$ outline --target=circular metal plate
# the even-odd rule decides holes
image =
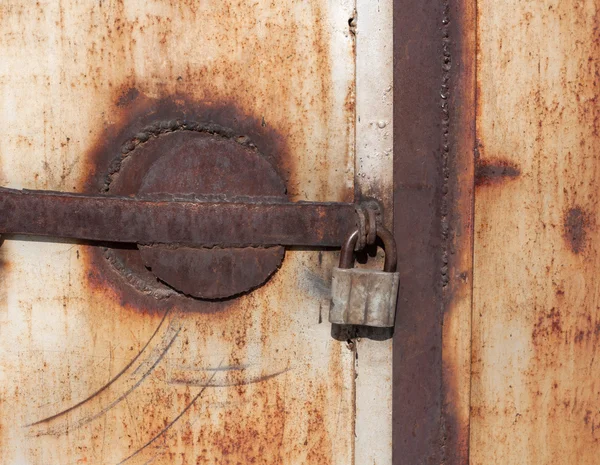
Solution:
[[[198,197],[226,200],[237,197],[252,198],[258,202],[263,197],[286,199],[285,184],[271,165],[246,138],[233,136],[227,131],[177,130],[149,138],[129,152],[109,179],[108,192],[117,195],[135,195],[146,198],[172,199]],[[201,299],[224,299],[249,291],[263,284],[280,266],[284,255],[284,247],[260,248],[256,247],[236,248],[226,247],[194,248],[150,244],[138,246],[139,251],[128,249],[110,249],[109,259],[128,281],[144,291],[156,294],[164,284],[178,292]]]

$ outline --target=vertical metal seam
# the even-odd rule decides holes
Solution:
[[[448,341],[448,334],[442,333],[442,365],[441,388],[443,401],[440,420],[443,463],[459,464],[468,463],[469,459],[470,428],[472,337],[473,300],[474,226],[473,218],[475,177],[471,171],[475,161],[476,136],[475,132],[476,112],[476,68],[473,37],[476,27],[473,15],[477,0],[462,0],[453,4],[445,0],[442,19],[443,63],[442,98],[446,101],[443,123],[443,219],[442,230],[444,249],[442,272],[445,280],[442,292],[442,325],[450,318],[450,325],[461,319],[456,312],[464,312],[467,331],[463,336],[457,335],[468,347],[465,354],[457,352],[458,347]],[[470,269],[471,281],[464,286],[457,274],[464,273],[468,276]],[[468,300],[462,301],[465,292],[469,292]],[[454,361],[452,366],[446,365],[454,356]],[[460,258],[470,254],[464,262]]]
[[[469,374],[469,416],[467,436],[468,443],[467,458],[469,465],[471,462],[471,408],[473,400],[473,376],[471,375],[473,367],[473,332],[474,310],[474,294],[475,268],[474,264],[475,242],[475,176],[473,176],[471,186],[473,194],[471,197],[471,209],[472,213],[471,230],[471,241],[470,248],[471,252],[470,263],[472,272],[470,288],[471,292],[470,299],[470,306],[471,312],[470,316],[471,322],[469,343],[470,343],[469,351],[470,355]],[[478,27],[478,4],[477,0],[473,0],[474,12],[474,19],[473,23],[474,31],[475,55],[474,60],[474,81],[473,85],[474,113],[473,129],[475,145],[472,153],[474,166],[476,162],[475,158],[476,154],[478,137],[477,126],[478,119],[477,112],[479,97],[479,87],[477,84],[478,62],[479,58]]]
[[[449,211],[448,199],[450,170],[449,166],[450,146],[450,112],[449,108],[450,86],[450,70],[452,66],[452,57],[450,45],[450,11],[449,0],[443,0],[441,20],[442,24],[441,31],[441,39],[442,43],[440,100],[441,108],[441,160],[442,176],[441,191],[442,195],[441,204],[441,262],[440,277],[443,296],[449,284],[449,236],[450,232],[448,215]],[[447,427],[444,403],[445,380],[444,373],[444,345],[442,341],[441,348],[441,353],[442,362],[439,367],[440,373],[439,378],[441,399],[440,410],[440,434],[439,438],[440,444],[441,462],[446,464],[447,450]],[[443,317],[447,302],[444,295],[440,301],[441,324],[443,325]]]
[[[353,135],[352,140],[353,148],[352,153],[353,157],[352,164],[354,171],[352,178],[353,185],[352,188],[355,202],[357,198],[357,172],[357,126],[356,122],[357,118],[357,53],[356,24],[358,21],[357,0],[353,0],[353,18],[355,23],[354,30],[350,32],[352,37],[353,51],[353,87],[354,105],[352,105],[352,127]],[[354,357],[352,367],[353,367],[352,380],[352,398],[353,402],[352,415],[352,430],[351,451],[352,465],[356,465],[356,444],[357,430],[356,425],[357,403],[357,385],[356,381],[358,374],[358,345],[356,342],[356,335],[352,333],[350,335],[351,345]]]

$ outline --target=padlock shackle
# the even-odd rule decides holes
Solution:
[[[385,254],[384,271],[387,272],[395,272],[397,265],[397,249],[395,240],[391,232],[386,229],[382,227],[377,227],[377,236],[382,240],[384,247]]]
[[[354,260],[354,249],[358,240],[359,234],[358,228],[350,234],[345,241],[342,246],[340,255],[339,268],[348,269],[353,268]]]
[[[384,272],[395,272],[397,264],[397,252],[396,243],[394,238],[390,231],[382,227],[377,227],[377,236],[381,239],[385,253]],[[354,258],[354,248],[357,242],[359,234],[359,230],[354,230],[345,241],[342,247],[340,257],[339,268],[346,269],[353,268]]]

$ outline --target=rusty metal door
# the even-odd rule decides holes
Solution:
[[[4,236],[0,252],[0,464],[311,464],[391,464],[391,345],[388,333],[338,333],[327,321],[331,272],[339,257],[335,250],[288,248],[279,268],[258,289],[223,299],[202,300],[175,292],[165,283],[145,281],[129,267],[127,246],[112,255],[96,242]],[[174,141],[186,127],[176,124],[181,119],[227,128],[236,140],[261,152],[284,183],[290,200],[351,202],[356,197],[377,197],[387,210],[386,221],[391,225],[392,177],[392,24],[391,1],[372,2],[361,0],[255,2],[140,0],[33,2],[10,0],[0,3],[0,186],[93,194],[104,193],[121,168],[113,160],[148,156],[141,146],[150,136]],[[263,184],[248,173],[240,184]]]
[[[600,1],[592,0],[572,2],[492,0],[395,0],[395,156],[396,232],[399,248],[402,310],[396,323],[394,355],[394,464],[509,464],[528,465],[599,464],[600,433],[598,341],[600,337],[598,263],[600,135],[599,60]]]

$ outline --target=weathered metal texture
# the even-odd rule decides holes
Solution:
[[[475,193],[474,184],[475,162],[474,158],[476,101],[476,0],[461,0],[456,2],[446,1],[445,14],[442,20],[443,69],[441,90],[443,117],[442,174],[444,181],[442,189],[442,230],[443,246],[441,271],[443,284],[442,371],[442,450],[445,464],[469,464],[469,450],[471,403],[471,341],[473,284],[474,198]]]
[[[332,274],[332,301],[329,313],[329,321],[334,324],[349,325],[360,325],[385,328],[394,326],[398,288],[399,276],[398,272],[387,272],[372,270],[334,268]]]
[[[393,218],[393,117],[392,104],[394,92],[393,81],[393,37],[392,24],[393,0],[357,0],[353,29],[356,39],[356,108],[355,119],[356,131],[355,188],[357,195],[376,198],[381,202],[385,214],[386,228],[391,230]],[[355,464],[390,465],[392,460],[392,351],[391,330],[387,328],[363,328],[358,328],[354,347],[357,353],[356,373]],[[381,269],[383,262],[383,251],[370,250],[378,257],[370,257],[365,266]]]
[[[284,249],[279,247],[259,248],[202,248],[178,247],[174,249],[156,246],[141,246],[140,250],[142,262],[151,270],[152,274],[178,291],[190,296],[205,299],[213,299],[228,298],[252,290],[265,282],[280,266],[284,256]]]
[[[290,250],[281,269],[258,291],[230,301],[184,303],[170,294],[160,300],[121,282],[97,248],[74,241],[39,242],[18,238],[3,243],[0,300],[0,463],[9,465],[61,463],[126,464],[163,463],[227,463],[344,464],[353,463],[354,353],[344,341],[333,340],[325,315],[329,299],[330,271],[337,262],[336,252]],[[354,39],[347,23],[353,12],[352,2],[287,1],[283,2],[178,1],[32,2],[15,1],[0,4],[0,92],[2,96],[0,152],[0,184],[11,187],[97,193],[105,183],[110,164],[129,140],[153,121],[170,121],[186,115],[188,121],[211,121],[250,138],[285,180],[290,200],[352,202],[354,124],[353,101]]]
[[[599,93],[600,51],[600,4],[594,0],[575,2],[535,2],[478,0],[478,46],[477,183],[475,213],[472,412],[471,427],[471,462],[476,465],[493,463],[546,464],[597,464],[600,453],[600,419],[598,400],[600,322],[598,290],[600,179]]]
[[[102,190],[122,196],[88,196],[46,191],[18,191],[0,188],[0,232],[62,237],[110,242],[129,242],[138,244],[142,256],[129,249],[113,249],[108,251],[112,260],[136,262],[136,266],[118,269],[121,273],[142,280],[151,277],[146,273],[138,274],[142,263],[153,275],[180,292],[194,297],[210,299],[228,298],[253,289],[265,282],[280,266],[285,250],[278,245],[339,246],[354,228],[354,205],[341,203],[286,203],[285,185],[275,170],[246,137],[236,137],[232,131],[210,124],[173,121],[166,124],[159,123],[134,136],[136,152],[132,149],[119,156],[107,174],[109,180]],[[395,256],[395,248],[387,257]]]
[[[139,132],[129,137],[112,161],[102,190],[117,195],[141,195],[156,194],[207,196],[224,200],[247,197],[256,203],[267,200],[286,200],[285,185],[276,171],[258,150],[250,138],[213,123],[201,123],[172,119],[150,123]],[[226,298],[252,289],[263,283],[279,267],[284,252],[281,247],[260,250],[222,249],[216,248],[197,250],[187,248],[183,251],[155,245],[143,248],[141,257],[133,251],[113,249],[107,252],[112,262],[127,263],[126,267],[116,267],[121,275],[134,275],[139,288],[141,282],[146,289],[161,290],[161,284],[155,281],[154,275],[184,293],[203,298]],[[323,230],[321,211],[316,222],[308,218],[298,222],[291,215],[283,219],[270,209],[250,222],[246,214],[253,209],[243,208],[239,213],[246,216],[245,220],[225,211],[216,222],[203,215],[204,225],[177,226],[181,230],[199,229],[212,232],[222,248],[228,235],[217,227],[222,222],[234,235],[260,231],[271,233],[283,226],[300,240],[296,245],[307,245],[305,241]],[[347,225],[341,228],[341,233],[346,234],[352,226],[352,211],[348,204],[345,209]],[[158,215],[159,220],[172,231],[174,222],[163,223],[164,216]],[[260,239],[246,245],[263,245]],[[146,272],[145,267],[152,267],[152,275]],[[282,243],[286,240],[282,235],[276,243]]]
[[[95,195],[71,194],[43,191],[19,190],[0,188],[0,209],[3,213],[0,222],[0,231],[5,233],[81,239],[98,241],[149,244],[171,244],[209,246],[248,246],[289,245],[323,247],[340,246],[349,233],[356,227],[353,203],[339,203],[256,201],[221,201],[194,199],[150,199]]]
[[[209,124],[181,123],[177,124],[151,124],[148,129],[134,137],[138,142],[135,148],[122,157],[116,171],[109,176],[112,181],[117,176],[121,182],[112,183],[105,188],[109,192],[115,192],[115,184],[120,185],[119,193],[143,196],[177,195],[210,196],[225,199],[233,197],[247,196],[257,203],[266,198],[286,200],[284,182],[263,155],[259,153],[248,138],[236,135],[233,131]],[[280,266],[284,256],[284,247],[207,247],[195,248],[153,244],[149,246],[138,245],[143,263],[157,277],[173,288],[190,296],[209,299],[228,298],[251,290],[263,284]],[[251,227],[243,223],[231,224],[233,231],[243,231]],[[253,223],[262,225],[268,222],[268,213]],[[232,218],[225,212],[221,217],[225,224]],[[209,221],[201,227],[213,229]],[[113,254],[130,253],[111,250]],[[164,133],[164,126],[171,130]],[[173,223],[166,223],[173,229]]]
[[[396,327],[394,335],[394,464],[463,464],[468,462],[472,248],[473,157],[474,135],[474,1],[447,2],[395,0],[394,5],[394,212],[400,282]]]
[[[331,298],[331,304],[329,314],[329,321],[334,324],[343,325],[359,325],[380,328],[392,328],[394,323],[398,290],[399,273],[395,272],[397,264],[397,251],[395,242],[391,233],[380,225],[375,236],[369,233],[367,244],[375,243],[376,238],[381,239],[385,252],[383,271],[371,269],[360,269],[354,268],[354,249],[359,237],[358,229],[349,235],[340,252],[340,266],[333,269],[332,275]],[[376,226],[373,218],[369,223],[370,230]]]

